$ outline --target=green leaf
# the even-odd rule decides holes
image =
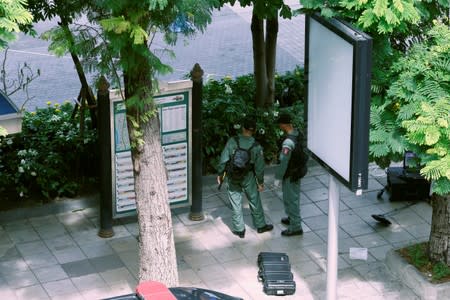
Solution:
[[[375,4],[373,9],[373,13],[378,17],[381,17],[385,15],[387,10],[388,4],[388,0],[374,0]]]
[[[121,17],[113,17],[106,19],[104,19],[100,21],[100,25],[102,26],[105,31],[111,31],[117,34],[121,34],[121,33],[129,31],[131,26],[130,22],[126,21],[123,16],[119,16]]]
[[[134,25],[132,26],[131,27],[131,32],[130,34],[133,39],[135,45],[136,44],[143,44],[147,40],[148,36],[147,32],[142,28],[139,26]]]
[[[430,146],[436,144],[440,137],[440,132],[437,128],[433,127],[432,127],[425,129],[425,144]]]

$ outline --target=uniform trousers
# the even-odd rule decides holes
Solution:
[[[260,194],[257,189],[257,184],[254,176],[251,172],[241,181],[228,180],[228,196],[232,209],[232,230],[242,232],[245,228],[243,213],[243,194],[245,194],[248,200],[253,223],[256,228],[260,228],[266,225],[265,217],[261,201]]]
[[[284,206],[286,214],[289,218],[290,223],[287,229],[291,231],[296,231],[302,229],[300,211],[300,179],[296,181],[292,181],[288,177],[287,179],[283,179],[282,184],[282,189]]]

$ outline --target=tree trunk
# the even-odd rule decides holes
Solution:
[[[135,185],[138,219],[140,236],[139,241],[139,256],[140,260],[139,275],[139,281],[153,280],[161,282],[170,287],[178,285],[178,275],[170,206],[168,201],[167,182],[167,175],[164,163],[160,138],[160,126],[158,116],[153,116],[146,122],[142,116],[149,111],[154,111],[157,107],[147,99],[151,96],[151,71],[144,57],[140,56],[133,59],[139,66],[139,71],[125,74],[125,96],[128,101],[131,96],[139,96],[140,102],[147,101],[143,110],[132,106],[127,103],[127,121],[131,142],[137,142],[137,136],[132,124],[133,119],[138,122],[144,145],[132,148],[132,154],[134,169]],[[148,51],[144,44],[142,51]]]
[[[267,93],[265,101],[265,106],[269,107],[273,104],[275,95],[275,78],[276,56],[276,51],[278,28],[278,15],[272,19],[268,19],[266,23],[266,47],[265,53],[266,57],[267,87]]]
[[[429,252],[430,260],[437,262],[442,262],[448,265],[450,262],[449,256],[450,254],[450,195],[443,196],[433,195],[432,202],[432,215],[431,230],[429,242]]]
[[[96,104],[95,102],[95,98],[90,88],[86,78],[84,70],[79,59],[77,55],[73,50],[73,46],[75,43],[67,21],[61,17],[61,21],[59,25],[61,26],[65,33],[68,41],[70,45],[70,54],[75,66],[81,85],[81,90],[84,91],[84,95],[87,101],[89,108],[91,118],[92,122],[92,127],[95,128],[97,123],[95,109]],[[81,106],[80,109],[84,109]]]
[[[264,20],[259,18],[254,12],[252,16],[251,27],[252,36],[253,52],[254,67],[255,89],[255,107],[263,107],[266,100],[267,94],[267,80],[266,57],[265,49],[264,32]]]

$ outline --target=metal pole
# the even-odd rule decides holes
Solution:
[[[98,139],[100,158],[100,229],[98,235],[103,238],[108,238],[113,236],[114,234],[112,223],[112,182],[111,149],[111,135],[110,112],[109,84],[102,75],[97,87],[98,89],[97,95],[98,101],[98,124],[97,128],[98,132]]]
[[[327,300],[333,300],[337,299],[337,283],[338,249],[338,237],[339,215],[339,186],[334,176],[330,174],[329,187],[329,196],[328,225],[328,249],[327,272]]]
[[[203,71],[198,63],[196,63],[191,72],[191,80],[193,81],[192,94],[192,201],[191,210],[189,215],[189,219],[195,221],[200,221],[204,219],[204,214],[202,210],[202,112],[202,99],[203,77],[204,72]]]

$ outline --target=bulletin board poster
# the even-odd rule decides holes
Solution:
[[[160,121],[160,133],[163,158],[166,168],[167,176],[168,200],[171,208],[191,205],[192,193],[191,185],[192,179],[191,156],[191,131],[191,99],[192,81],[181,81],[170,84],[157,95],[154,96],[154,100],[158,105],[158,109]],[[112,136],[113,204],[113,217],[118,218],[136,214],[136,198],[129,137],[127,125],[125,104],[123,100],[112,97]]]

